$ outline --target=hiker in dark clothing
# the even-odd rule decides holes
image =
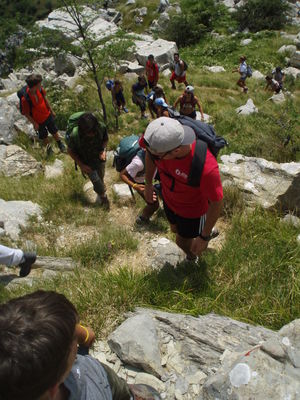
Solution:
[[[152,118],[158,117],[158,115],[157,108],[155,104],[155,100],[158,98],[163,98],[166,103],[167,103],[166,97],[163,89],[162,86],[158,85],[154,87],[152,92],[147,96],[148,106],[150,113]]]
[[[278,66],[272,71],[272,75],[273,79],[279,83],[280,90],[284,89],[283,88],[283,83],[285,76],[285,75],[280,66]]]
[[[106,155],[106,148],[108,141],[107,129],[104,125],[99,123],[96,117],[91,113],[85,113],[78,119],[78,126],[74,127],[69,139],[68,148],[68,152],[80,168],[83,174],[87,174],[94,186],[94,190],[98,195],[99,204],[109,208],[109,202],[106,194],[106,190],[104,182]]]
[[[276,80],[272,78],[272,75],[268,75],[265,77],[266,83],[265,91],[269,90],[270,91],[275,92],[277,94],[279,93],[281,89],[279,84]]]
[[[147,88],[147,82],[145,77],[143,76],[139,76],[138,78],[138,82],[133,85],[131,90],[132,92],[132,100],[134,104],[138,105],[141,111],[141,118],[148,118],[145,114],[146,106],[146,101],[145,88]]]
[[[125,113],[128,113],[128,109],[126,107],[126,103],[123,92],[123,88],[122,84],[119,80],[115,80],[113,85],[111,89],[112,97],[114,106],[117,107],[119,115],[121,112],[121,107]]]

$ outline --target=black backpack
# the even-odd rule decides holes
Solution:
[[[19,99],[19,109],[22,115],[23,113],[24,115],[24,111],[22,108],[22,98],[24,97],[27,102],[29,105],[30,112],[30,116],[32,116],[32,111],[33,105],[29,95],[28,96],[27,89],[27,85],[26,85],[20,89],[17,93],[17,95]],[[44,95],[42,90],[40,90],[40,92],[44,99]]]

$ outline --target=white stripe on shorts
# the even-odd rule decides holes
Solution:
[[[205,214],[201,216],[199,220],[199,233],[198,231],[199,235],[200,235],[205,225],[206,221],[206,214]]]

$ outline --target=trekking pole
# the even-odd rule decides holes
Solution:
[[[133,199],[134,201],[135,204],[136,202],[136,201],[134,193],[132,188],[129,184],[128,186],[130,191]]]

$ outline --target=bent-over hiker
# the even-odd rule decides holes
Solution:
[[[91,346],[95,338],[94,332],[89,328],[80,324],[78,313],[74,306],[64,295],[51,291],[37,291],[24,296],[16,298],[0,305],[0,366],[0,400],[159,400],[160,396],[154,389],[146,385],[129,385],[115,373],[112,369],[91,356],[77,354],[79,345],[87,347]]]
[[[197,158],[197,162],[202,163],[203,167],[200,183],[197,187],[189,185],[189,175],[192,167],[192,163],[200,141],[196,140],[195,134],[192,128],[182,125],[174,119],[162,117],[151,122],[145,131],[144,140],[147,149],[146,156],[146,175],[145,198],[148,203],[153,202],[153,187],[152,178],[156,167],[160,177],[165,212],[172,231],[176,234],[176,244],[187,254],[187,260],[195,260],[207,247],[214,226],[221,213],[223,194],[222,186],[217,161],[208,148],[204,160]]]
[[[20,100],[21,113],[31,122],[34,128],[38,133],[38,136],[46,147],[47,155],[50,155],[53,151],[48,138],[48,132],[53,136],[61,152],[65,152],[65,147],[58,134],[58,129],[55,123],[55,114],[51,107],[49,102],[46,97],[46,90],[41,86],[42,76],[38,74],[30,74],[26,80],[27,86],[20,90],[18,93]]]
[[[280,89],[281,91],[283,88],[283,83],[285,76],[285,75],[280,66],[277,66],[272,72],[272,77],[279,83]]]
[[[36,262],[36,253],[32,252],[24,252],[20,249],[16,249],[10,248],[6,246],[0,245],[0,265],[5,265],[9,267],[13,266],[17,266],[20,268],[19,275],[21,277],[25,277],[30,273],[32,265]]]
[[[270,91],[275,92],[277,95],[280,92],[281,88],[279,82],[272,78],[272,75],[268,75],[265,77],[266,83],[265,91],[269,90]]]
[[[109,207],[109,202],[106,193],[106,188],[104,182],[106,155],[106,148],[108,141],[108,137],[107,130],[104,124],[99,122],[95,116],[91,113],[78,113],[71,116],[69,120],[69,124],[73,116],[75,121],[77,115],[79,117],[68,137],[67,141],[68,149],[68,153],[79,167],[84,175],[87,175],[93,184],[94,190],[98,195],[98,200],[100,204],[106,207]]]
[[[132,94],[132,99],[133,103],[139,106],[141,113],[141,118],[148,118],[145,114],[146,106],[146,101],[145,88],[147,88],[147,84],[146,79],[143,75],[138,77],[138,82],[132,85],[132,90],[131,88]]]

